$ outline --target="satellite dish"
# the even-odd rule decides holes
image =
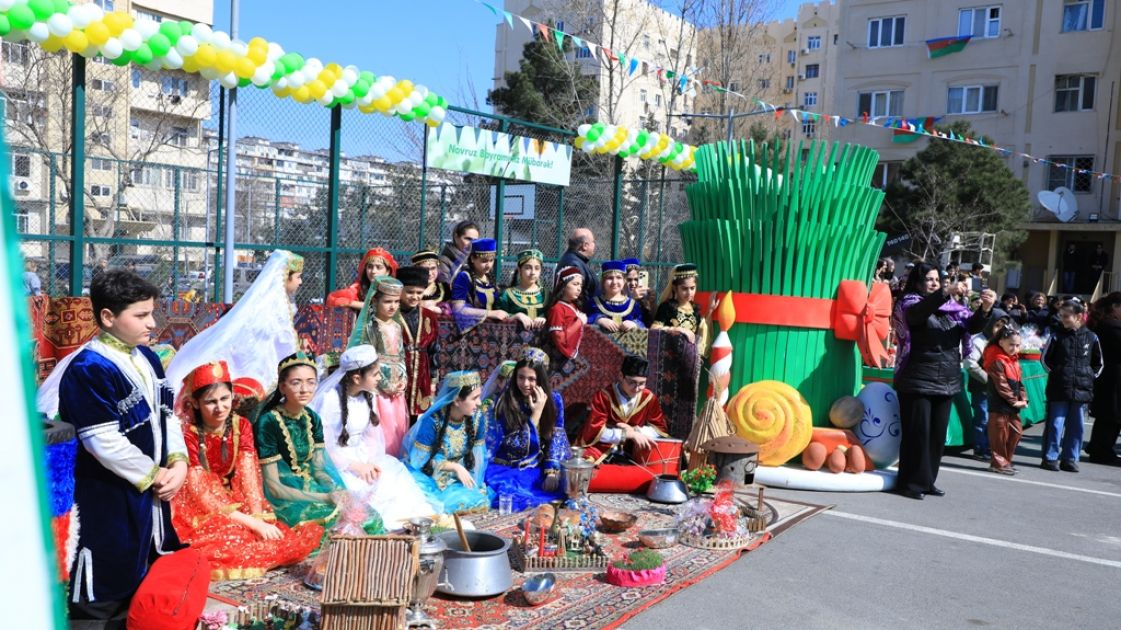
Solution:
[[[1056,216],[1063,223],[1069,222],[1078,216],[1078,211],[1076,198],[1073,192],[1069,188],[1063,187],[1059,187],[1052,191],[1038,191],[1037,197],[1041,205]]]

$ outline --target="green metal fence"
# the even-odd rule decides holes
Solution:
[[[639,175],[614,157],[575,155],[572,182],[565,188],[427,169],[424,165],[424,127],[392,119],[277,100],[271,93],[250,88],[239,91],[235,225],[235,296],[246,290],[269,251],[280,247],[302,254],[308,260],[299,302],[321,299],[329,291],[353,281],[361,254],[371,246],[383,246],[403,260],[421,247],[439,247],[457,221],[470,218],[500,242],[507,268],[499,278],[506,280],[514,251],[533,246],[554,262],[566,248],[567,235],[574,227],[588,227],[597,235],[597,258],[635,256],[658,270],[680,261],[681,247],[676,225],[688,217],[684,191],[689,175],[667,177],[663,169],[646,167]],[[222,238],[230,212],[226,207],[224,108],[217,84],[193,75],[113,66],[29,47],[15,52],[4,43],[8,71],[0,82],[5,102],[5,129],[12,156],[11,181],[24,257],[36,264],[48,295],[81,295],[98,267],[131,267],[161,286],[167,295],[192,291],[205,300],[222,296]],[[447,122],[490,128],[530,137],[570,143],[573,132],[453,106]],[[510,190],[533,199],[531,215],[510,213],[505,201]]]

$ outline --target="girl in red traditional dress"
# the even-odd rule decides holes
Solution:
[[[577,355],[587,317],[579,303],[583,285],[583,278],[578,268],[571,266],[560,268],[556,273],[555,287],[546,309],[546,327],[549,342],[547,346],[553,359],[554,370],[560,369],[566,361],[573,358]]]
[[[218,361],[195,368],[185,380],[176,407],[182,423],[190,466],[186,483],[173,500],[173,524],[181,539],[202,552],[209,560],[214,580],[246,579],[262,575],[269,569],[302,561],[317,547],[323,535],[322,525],[308,523],[289,528],[278,521],[264,495],[251,424],[247,419],[231,412],[233,401],[232,379],[225,361]]]
[[[396,276],[398,265],[393,256],[386,250],[380,247],[368,250],[360,262],[356,281],[347,287],[340,289],[329,294],[326,301],[326,307],[348,307],[356,311],[360,311],[374,279],[379,276]]]

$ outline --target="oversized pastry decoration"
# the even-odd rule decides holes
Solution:
[[[759,445],[759,464],[766,466],[778,466],[798,455],[810,443],[812,424],[812,415],[810,407],[795,388],[778,381],[760,381],[743,387],[728,404],[728,415],[740,436]]]

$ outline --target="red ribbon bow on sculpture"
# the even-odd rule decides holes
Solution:
[[[839,283],[835,299],[831,299],[739,293],[732,293],[737,323],[742,323],[831,330],[838,339],[855,341],[866,365],[882,367],[888,357],[884,343],[889,335],[892,304],[891,291],[885,283],[874,283],[870,291],[861,281],[845,280]],[[696,299],[698,303],[707,303],[708,294],[698,292]]]

